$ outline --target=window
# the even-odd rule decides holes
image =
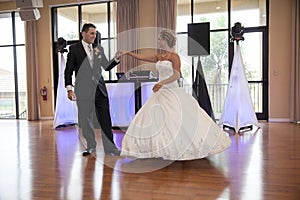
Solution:
[[[78,21],[78,9],[77,5],[76,7],[70,6],[72,7],[66,7],[58,8],[57,11],[57,38],[62,37],[66,40],[68,41],[73,40],[79,40]]]
[[[0,34],[0,78],[1,82],[0,87],[0,118],[6,118],[25,119],[27,116],[27,100],[26,77],[26,60],[24,30],[24,23],[19,17],[18,13],[13,12],[9,13],[0,13],[0,22],[3,27],[5,27],[5,32],[3,28]]]
[[[210,22],[210,28],[211,30],[222,29],[226,29],[228,25],[228,5],[227,0],[211,1],[195,0],[194,3],[194,10],[193,23]]]
[[[115,14],[114,9],[116,2],[112,2],[108,1],[108,2],[93,3],[89,4],[84,4],[73,6],[56,7],[52,8],[53,29],[54,43],[53,42],[54,55],[58,55],[55,51],[56,47],[57,38],[62,37],[66,40],[68,45],[70,45],[79,42],[81,37],[81,28],[84,23],[93,23],[97,27],[97,31],[101,33],[101,44],[103,47],[105,52],[104,52],[108,59],[110,59],[114,56],[116,47],[115,37],[116,35],[116,29]],[[58,60],[57,56],[54,56],[54,64],[53,68],[54,76],[54,89],[56,95],[58,80]],[[102,74],[105,80],[116,79],[115,75],[116,67],[109,72],[102,70]]]
[[[244,2],[238,1],[230,1],[232,2],[231,7],[231,24],[233,24],[236,22],[241,22],[243,26],[248,27],[266,26],[267,24],[267,19],[266,12],[267,14],[266,4],[266,0],[249,0]]]
[[[259,119],[267,119],[268,108],[267,85],[268,76],[266,72],[268,68],[267,61],[268,57],[267,50],[267,45],[262,45],[267,43],[267,10],[268,0],[251,0],[247,1],[223,0],[216,1],[200,0],[177,0],[177,52],[185,59],[182,63],[182,74],[185,80],[185,88],[191,90],[193,82],[195,78],[196,68],[199,58],[187,56],[187,44],[188,30],[187,28],[189,23],[195,23],[210,22],[210,56],[200,56],[201,62],[210,98],[216,119],[219,119],[222,112],[223,105],[226,95],[230,73],[231,65],[234,54],[234,43],[230,43],[230,31],[235,22],[240,22],[245,28],[245,41],[240,41],[246,74],[249,84],[250,91],[254,106],[255,111]]]

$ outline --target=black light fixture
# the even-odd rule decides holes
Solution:
[[[244,32],[244,28],[241,24],[240,22],[236,22],[232,28],[231,29],[231,39],[230,37],[231,42],[237,41],[237,44],[240,40],[244,41],[244,37],[243,36]]]

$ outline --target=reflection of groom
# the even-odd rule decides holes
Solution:
[[[102,139],[105,153],[111,154],[110,153],[119,155],[119,151],[114,144],[112,130],[112,126],[109,108],[109,101],[104,79],[101,74],[102,70],[101,65],[107,72],[119,63],[117,59],[113,59],[109,62],[104,54],[102,47],[92,48],[92,45],[96,37],[96,29],[95,25],[89,23],[83,25],[81,35],[82,33],[82,40],[78,43],[70,46],[65,70],[65,83],[68,93],[68,98],[71,100],[76,97],[78,109],[79,124],[82,129],[82,133],[87,143],[87,149],[83,152],[83,156],[89,155],[95,151],[97,143],[96,144],[93,122],[94,111],[96,111],[97,119],[104,134],[102,134]],[[74,70],[75,72],[75,87],[73,93],[72,86],[72,75]]]

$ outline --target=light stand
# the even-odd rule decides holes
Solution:
[[[69,52],[65,48],[67,44],[66,45],[66,41],[62,38],[58,38],[57,45],[57,52],[59,56],[60,54],[59,65],[59,74],[58,85],[56,101],[55,113],[53,123],[53,128],[55,129],[64,128],[77,125],[78,123],[78,115],[77,106],[75,102],[76,101],[70,101],[67,96],[65,87],[64,86],[64,80],[65,60],[63,55],[65,52]]]
[[[248,81],[245,74],[243,62],[240,48],[239,41],[244,40],[243,33],[243,28],[238,21],[232,29],[232,36],[231,40],[232,42],[236,41],[236,50],[233,61],[231,70],[230,75],[229,83],[222,113],[219,124],[223,125],[223,129],[231,129],[237,132],[242,132],[252,130],[254,125],[258,126],[258,122],[256,116],[253,106],[248,84]]]

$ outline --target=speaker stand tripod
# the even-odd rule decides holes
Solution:
[[[230,76],[229,83],[222,113],[219,123],[221,125],[223,125],[223,129],[230,129],[238,133],[252,130],[254,124],[259,128],[258,123],[254,109],[247,80],[244,69],[244,65],[242,59],[240,47],[238,43],[237,43],[231,71]]]

